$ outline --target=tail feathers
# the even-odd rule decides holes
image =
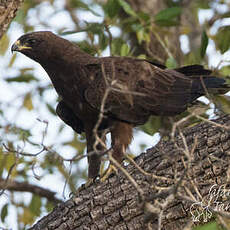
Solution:
[[[210,75],[212,71],[211,70],[203,69],[205,68],[201,65],[189,65],[191,66],[186,66],[175,69],[173,70],[177,70],[176,71],[181,73],[187,76],[191,76],[196,75],[198,76],[203,75]]]
[[[230,90],[230,88],[226,83],[225,79],[219,77],[211,76],[206,76],[202,77],[195,77],[193,78],[192,89],[192,96],[191,100],[194,100],[199,97],[206,94],[207,92],[213,94],[224,94]]]
[[[226,88],[225,82],[226,83],[225,79],[217,77],[210,76],[208,77],[203,77],[203,81],[205,86],[206,86],[207,89],[222,88]]]

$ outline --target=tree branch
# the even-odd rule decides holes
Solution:
[[[0,189],[8,190],[13,191],[24,192],[28,192],[32,193],[41,197],[47,198],[49,201],[55,204],[62,202],[61,200],[55,197],[55,195],[56,193],[38,186],[34,185],[24,182],[18,182],[10,179],[6,182],[4,179],[0,178]]]
[[[224,200],[223,193],[218,195],[210,192],[214,185],[221,189],[221,186],[228,187],[229,183],[230,143],[230,134],[228,130],[222,128],[222,124],[226,127],[230,125],[230,116],[226,115],[214,121],[221,125],[216,125],[212,122],[203,122],[193,127],[187,128],[175,134],[174,141],[162,141],[154,147],[136,158],[134,163],[129,164],[125,169],[135,181],[142,190],[144,199],[140,199],[138,192],[126,176],[119,170],[118,174],[113,176],[103,183],[98,181],[89,187],[82,190],[74,197],[68,201],[60,204],[49,214],[33,226],[29,230],[54,229],[105,229],[181,229],[190,224],[198,217],[199,223],[210,219],[214,214],[218,216],[229,216],[229,209],[222,210],[217,208],[216,200],[221,201],[225,205],[229,202],[229,198]],[[185,150],[190,152],[185,154]]]

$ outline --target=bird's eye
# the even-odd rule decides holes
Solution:
[[[29,38],[28,43],[32,45],[36,43],[36,39],[30,39]]]

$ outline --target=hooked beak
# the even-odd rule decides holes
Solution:
[[[27,44],[22,45],[20,41],[21,40],[18,40],[12,45],[11,50],[12,54],[14,50],[15,51],[21,51],[27,49],[31,49],[33,48],[25,45]]]

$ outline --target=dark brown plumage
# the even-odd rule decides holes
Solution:
[[[218,88],[225,88],[225,80],[220,78],[209,76],[210,72],[199,65],[188,66],[172,70],[167,69],[160,65],[156,65],[148,61],[126,57],[107,57],[101,58],[93,57],[81,50],[70,42],[49,32],[36,32],[24,35],[12,46],[12,51],[18,51],[22,53],[41,64],[48,74],[61,100],[57,107],[57,114],[78,133],[85,131],[86,135],[88,152],[93,151],[95,140],[93,130],[98,121],[99,116],[103,99],[106,91],[108,94],[105,101],[103,112],[103,119],[98,130],[108,129],[111,133],[113,153],[114,158],[121,162],[125,152],[132,139],[132,127],[143,124],[147,121],[150,115],[161,115],[172,116],[185,111],[188,105],[205,93],[204,84],[207,90]],[[100,166],[100,155],[94,154],[88,157],[89,165],[88,177],[94,178],[98,175]],[[97,149],[102,150],[103,146],[98,144]]]

